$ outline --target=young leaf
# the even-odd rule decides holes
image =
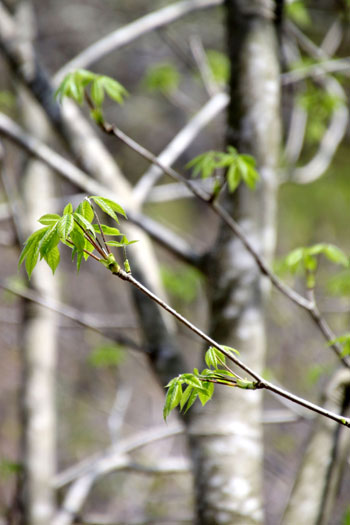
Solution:
[[[59,264],[60,260],[60,254],[59,250],[57,246],[54,246],[44,257],[47,263],[51,269],[53,274],[54,274]]]
[[[181,384],[176,377],[176,379],[171,381],[169,384],[168,390],[166,395],[165,406],[164,404],[163,414],[164,420],[166,420],[171,411],[180,403],[182,395],[182,389]]]
[[[48,256],[49,252],[57,246],[60,240],[59,236],[57,232],[57,225],[55,224],[50,228],[49,228],[42,238],[40,242],[39,249],[41,257],[41,258],[46,257]]]
[[[112,218],[118,223],[119,223],[118,217],[117,216],[115,212],[116,212],[122,215],[126,218],[126,216],[125,212],[122,207],[113,201],[109,199],[104,198],[97,196],[91,196],[90,198],[108,215]]]
[[[91,90],[91,97],[94,104],[98,107],[100,107],[103,103],[104,99],[104,95],[103,82],[102,77],[100,77],[95,79],[92,83]]]
[[[181,374],[180,379],[181,381],[186,383],[187,384],[192,386],[192,387],[201,389],[202,387],[202,383],[194,374],[188,373],[184,373],[186,374]]]
[[[184,413],[185,415],[197,399],[198,395],[197,391],[193,389],[190,394],[188,399],[186,409],[185,408]]]
[[[128,94],[127,90],[118,82],[115,80],[109,77],[105,76],[102,77],[103,85],[103,86],[106,92],[110,98],[120,104],[124,103],[123,102],[123,97],[127,96]]]
[[[236,164],[232,164],[228,169],[226,174],[228,186],[231,193],[233,193],[237,188],[241,180],[241,173]]]
[[[88,231],[91,232],[93,237],[96,237],[95,230],[93,226],[84,216],[77,212],[75,212],[72,214],[75,220]]]
[[[94,231],[97,233],[101,233],[101,229],[102,227],[102,230],[105,235],[114,236],[120,236],[122,235],[118,229],[116,228],[101,224],[101,228],[100,229],[100,225],[96,224],[93,224]]]
[[[94,212],[92,207],[88,201],[87,199],[84,199],[78,206],[75,211],[77,213],[83,217],[90,223],[91,223],[94,217]]]
[[[74,226],[74,222],[73,215],[71,214],[66,214],[58,221],[57,226],[58,236],[59,234],[60,239],[67,239],[69,236]]]
[[[180,409],[182,410],[189,399],[191,394],[193,391],[193,387],[190,385],[188,385],[185,389],[182,395],[180,402]]]
[[[77,225],[70,233],[70,237],[74,245],[78,252],[82,252],[84,250],[85,246],[85,238],[81,230]]]
[[[224,354],[217,349],[213,347],[210,347],[206,352],[205,357],[205,361],[208,367],[212,367],[216,369],[220,364],[225,363],[225,358]]]
[[[41,217],[38,222],[44,225],[47,225],[52,226],[52,225],[57,223],[57,221],[61,218],[59,215],[55,214],[46,214]]]
[[[65,207],[63,211],[63,214],[71,214],[73,211],[73,207],[71,203],[68,203]]]
[[[41,239],[49,228],[48,226],[45,227],[40,229],[36,231],[28,238],[22,251],[19,258],[18,267],[22,264],[24,260],[27,256],[28,252],[33,250],[36,246],[38,249],[38,254],[39,252],[39,244]]]

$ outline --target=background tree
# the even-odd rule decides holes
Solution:
[[[327,409],[347,415],[349,382],[346,335],[325,347],[322,334],[329,342],[335,338],[330,323],[340,335],[346,328],[346,312],[339,316],[340,300],[335,303],[337,318],[332,317],[326,293],[316,288],[321,314],[314,300],[314,270],[320,258],[317,283],[331,270],[323,260],[345,262],[332,243],[292,252],[283,265],[290,269],[305,266],[307,281],[298,276],[297,289],[302,295],[285,286],[270,270],[274,251],[277,184],[288,181],[281,190],[280,251],[284,254],[297,246],[326,241],[346,247],[343,236],[328,226],[347,213],[340,191],[346,193],[345,177],[340,167],[344,149],[334,156],[346,130],[347,59],[331,58],[337,53],[347,56],[346,9],[325,11],[323,4],[303,6],[299,1],[288,6],[288,19],[282,24],[283,2],[260,0],[251,3],[229,0],[222,9],[219,1],[195,0],[166,5],[150,14],[145,4],[83,2],[73,6],[52,0],[45,11],[34,3],[39,28],[35,53],[30,41],[23,42],[23,14],[28,2],[0,2],[0,45],[3,53],[4,89],[2,97],[3,110],[19,122],[23,111],[11,105],[14,81],[39,102],[56,134],[55,151],[33,137],[39,132],[37,118],[31,117],[27,134],[4,115],[0,119],[0,133],[5,137],[4,188],[8,205],[3,206],[4,216],[18,223],[22,204],[8,180],[8,172],[22,186],[19,150],[38,157],[61,175],[53,200],[46,200],[47,212],[61,211],[68,199],[77,202],[75,193],[106,194],[126,207],[129,219],[122,231],[139,242],[127,250],[134,276],[165,298],[158,268],[175,306],[197,324],[209,326],[210,334],[219,342],[240,348],[242,360],[259,374],[266,367],[264,318],[268,315],[268,365],[275,380],[317,402],[321,391],[325,391]],[[217,388],[215,397],[203,410],[196,406],[181,423],[173,421],[166,429],[161,423],[162,387],[172,377],[201,362],[202,344],[177,327],[153,302],[106,278],[103,268],[90,264],[82,267],[79,276],[72,275],[70,261],[62,261],[63,303],[6,281],[1,286],[78,322],[86,332],[61,323],[56,385],[58,400],[58,472],[53,481],[59,496],[57,509],[52,509],[52,493],[46,477],[36,497],[34,451],[24,447],[25,489],[14,494],[15,472],[19,476],[20,447],[13,448],[13,385],[4,409],[4,458],[1,465],[9,523],[45,523],[43,507],[53,514],[53,524],[152,521],[193,523],[190,471],[194,470],[197,522],[202,523],[263,523],[263,491],[266,496],[266,522],[280,521],[296,471],[295,460],[305,448],[300,444],[312,426],[314,430],[283,520],[288,524],[304,519],[302,500],[306,486],[315,488],[308,496],[311,523],[327,522],[329,514],[339,524],[346,512],[347,472],[337,493],[349,444],[347,429],[312,418],[310,413],[287,403],[282,412],[275,399],[267,398],[263,409],[261,393]],[[164,168],[175,163],[181,169],[192,157],[207,150],[225,150],[226,143],[255,156],[261,179],[254,193],[243,185],[230,194],[237,173],[246,178],[247,172],[231,170],[219,200],[208,204],[190,198],[188,185],[160,180],[163,171],[145,161],[153,150]],[[80,67],[116,77],[131,93],[123,108],[108,101],[104,108],[110,122],[115,122],[149,150],[130,141],[117,127],[112,130],[123,142],[99,135],[92,122],[68,99],[60,107],[52,93],[67,72]],[[16,371],[14,332],[6,326],[4,370]],[[224,119],[217,118],[199,137],[199,132],[228,105],[228,96],[222,92],[229,64],[231,68],[227,133]],[[42,348],[34,344],[31,350],[44,357],[33,372],[44,372],[49,389],[52,369],[44,367],[49,335]],[[285,87],[282,101],[285,141],[283,164],[278,168],[281,137],[279,79]],[[6,248],[2,275],[9,277],[19,251]],[[347,270],[332,280],[331,289],[339,294],[347,294]],[[17,427],[23,436],[28,436],[38,414],[37,409]],[[212,192],[213,178],[195,184],[195,193]],[[339,365],[344,368],[325,387],[326,379]],[[53,465],[55,452],[51,446],[44,464]],[[216,188],[225,175],[220,170],[215,173]],[[4,314],[17,312],[16,305],[4,307]],[[266,295],[272,282],[275,286],[271,302]],[[22,392],[28,392],[29,376],[25,375]],[[263,426],[264,422],[266,450],[263,466]],[[34,186],[24,187],[27,201]],[[188,439],[192,465],[184,447]],[[229,62],[224,56],[227,38]],[[328,217],[318,213],[327,206]],[[333,161],[327,177],[320,179]]]

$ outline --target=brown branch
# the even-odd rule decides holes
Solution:
[[[240,240],[256,262],[262,274],[266,276],[274,286],[278,290],[290,300],[297,305],[307,311],[316,324],[320,331],[328,342],[334,340],[336,336],[324,318],[320,313],[314,302],[307,299],[280,280],[278,276],[272,271],[247,237],[240,226],[225,210],[222,206],[215,201],[212,201],[209,195],[184,177],[180,173],[173,169],[162,164],[155,155],[128,136],[116,126],[108,123],[102,123],[100,126],[105,133],[115,136],[141,156],[161,169],[172,178],[182,183],[200,200],[210,206],[213,211],[217,214]],[[333,343],[330,347],[345,366],[350,368],[350,361],[348,357],[342,355],[342,349],[341,345],[337,343]]]

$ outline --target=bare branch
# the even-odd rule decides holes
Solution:
[[[203,83],[210,98],[219,92],[219,87],[215,81],[211,70],[208,63],[207,57],[204,50],[202,42],[198,35],[193,35],[190,39],[190,46],[193,56],[195,60],[203,82]]]
[[[165,26],[194,11],[218,6],[222,4],[222,0],[185,0],[175,3],[153,12],[113,32],[90,46],[70,61],[55,74],[54,81],[57,86],[63,79],[66,74],[75,69],[80,68],[85,68],[96,62],[109,53],[124,46],[145,34],[155,29]]]
[[[302,296],[279,279],[272,271],[247,237],[238,223],[226,212],[224,208],[214,201],[200,189],[172,168],[163,165],[152,153],[128,136],[114,125],[105,123],[100,126],[106,133],[114,135],[121,140],[137,153],[154,164],[159,167],[167,174],[174,179],[182,182],[198,198],[210,206],[213,211],[217,214],[240,240],[256,262],[261,271],[280,292],[300,307],[306,310],[312,318],[327,341],[337,338],[326,321],[321,315],[315,303]],[[348,357],[342,355],[342,348],[340,344],[334,342],[330,347],[346,367],[350,367],[350,361]]]
[[[93,179],[82,170],[54,151],[38,139],[32,136],[27,133],[11,119],[5,115],[0,113],[0,134],[14,142],[28,153],[38,158],[79,188],[84,190],[89,194],[107,195],[111,198],[120,202],[121,198],[120,195],[114,195],[111,190]],[[122,203],[127,212],[129,220],[139,226],[161,244],[184,261],[190,264],[198,265],[200,261],[200,255],[196,254],[188,244],[174,233],[150,218],[130,210]]]
[[[172,165],[175,161],[191,143],[201,130],[226,107],[229,101],[228,95],[224,93],[218,93],[206,103],[203,107],[184,127],[172,140],[158,157],[159,162],[166,166]],[[163,173],[163,170],[155,165],[152,165],[145,173],[136,185],[133,191],[133,195],[137,204],[141,205],[144,200],[146,200],[149,191]]]

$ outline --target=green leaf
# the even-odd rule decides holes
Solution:
[[[231,347],[225,345],[221,345],[222,347],[223,348],[224,348],[226,352],[235,354],[239,356],[240,354],[241,353],[237,350]]]
[[[182,410],[189,399],[193,390],[193,387],[190,385],[188,385],[185,389],[182,395],[180,402],[180,409]]]
[[[91,97],[94,104],[98,107],[100,107],[103,103],[104,99],[103,78],[100,77],[95,79],[92,83],[91,90]]]
[[[100,197],[98,196],[91,196],[90,198],[108,215],[112,218],[118,223],[119,223],[119,221],[115,212],[119,213],[120,214],[126,218],[126,216],[125,212],[122,207],[113,201],[109,199]]]
[[[327,244],[325,247],[323,254],[331,261],[335,263],[339,264],[345,267],[349,267],[349,260],[342,250],[335,246],[331,244]]]
[[[116,228],[112,227],[102,224],[101,225],[102,230],[105,235],[114,236],[119,236],[124,235],[120,233],[120,231]],[[101,233],[101,230],[99,225],[97,224],[93,224],[94,231],[97,233]]]
[[[67,239],[69,236],[74,226],[74,222],[73,215],[71,214],[66,214],[58,221],[57,226],[58,236],[59,234],[60,239]]]
[[[217,83],[223,85],[227,83],[229,78],[230,67],[230,63],[228,57],[224,54],[215,50],[208,50],[206,53],[210,69],[214,78]]]
[[[92,351],[88,358],[88,362],[93,366],[98,368],[115,367],[119,365],[123,360],[125,355],[123,349],[120,345],[108,344],[104,344],[99,346]]]
[[[90,232],[91,232],[93,237],[96,237],[95,230],[93,226],[84,216],[77,212],[74,212],[72,215],[77,222],[86,230]]]
[[[81,231],[77,225],[74,227],[70,234],[70,238],[72,241],[78,252],[82,252],[84,250],[85,246],[85,238],[82,231]]]
[[[180,381],[184,382],[189,385],[196,388],[202,388],[202,382],[194,374],[188,373],[184,373],[186,374],[181,374],[180,379]]]
[[[186,410],[185,408],[184,413],[185,415],[194,403],[196,400],[198,396],[198,394],[196,390],[192,390],[192,391],[189,396],[187,403]]]
[[[236,164],[232,164],[228,169],[226,175],[229,191],[232,193],[236,190],[241,180],[241,173]]]
[[[163,414],[164,420],[166,420],[171,411],[180,403],[182,395],[182,388],[181,384],[177,378],[170,382],[166,396],[165,405],[164,404]]]
[[[203,390],[199,391],[198,392],[198,396],[203,407],[211,398],[212,396],[208,390],[203,391]],[[209,384],[213,384],[214,385],[213,383],[209,383]]]
[[[119,247],[128,246],[137,242],[138,242],[137,240],[129,241],[128,240],[124,234],[122,238],[120,241],[106,241],[106,244],[110,246]]]
[[[57,226],[55,223],[51,228],[50,227],[42,238],[40,242],[39,249],[41,257],[41,258],[44,257],[48,256],[49,252],[57,246],[60,240],[60,238],[57,231]]]
[[[149,91],[154,92],[158,91],[166,95],[172,93],[178,88],[180,80],[180,76],[178,72],[175,67],[171,64],[167,63],[161,63],[149,68],[147,72],[143,81]]]
[[[33,250],[33,247],[36,246],[38,247],[38,254],[39,252],[39,244],[41,239],[49,228],[50,227],[45,227],[40,229],[34,232],[26,241],[19,258],[18,267],[18,269],[23,262],[27,255],[29,251]]]
[[[65,207],[63,211],[63,214],[71,214],[73,211],[73,207],[71,203],[68,203]]]
[[[60,215],[56,214],[46,214],[41,217],[38,222],[44,225],[47,225],[52,226],[52,225],[57,223],[57,221],[61,218]]]
[[[84,199],[78,206],[75,211],[77,213],[81,216],[85,218],[89,223],[91,223],[94,217],[94,213],[93,209],[91,205],[88,201],[87,199]]]
[[[53,274],[54,274],[59,264],[60,260],[60,254],[59,250],[57,246],[54,246],[44,257],[47,263],[51,269]]]
[[[218,366],[225,362],[225,356],[222,352],[217,349],[213,347],[210,347],[206,352],[205,357],[205,361],[208,367],[218,368]]]
[[[123,98],[128,95],[127,91],[120,83],[113,79],[109,77],[105,76],[102,77],[103,85],[103,86],[106,92],[110,98],[120,104],[124,103],[123,102]]]

